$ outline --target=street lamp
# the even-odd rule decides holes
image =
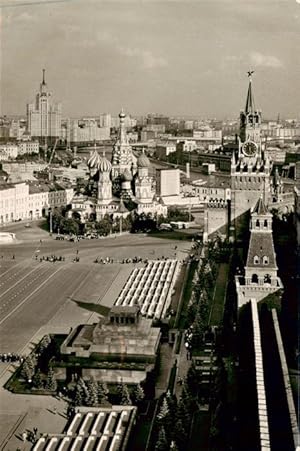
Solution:
[[[49,217],[50,221],[50,236],[52,235],[53,231],[52,216],[52,212],[51,209],[49,215],[51,216]]]

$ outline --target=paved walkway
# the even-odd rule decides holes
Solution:
[[[178,368],[177,375],[174,388],[177,399],[179,399],[182,391],[182,385],[178,382],[181,380],[185,379],[188,371],[191,365],[191,360],[187,358],[188,354],[184,343],[185,342],[184,337],[184,331],[183,334],[181,342],[180,352],[177,358],[178,364]]]

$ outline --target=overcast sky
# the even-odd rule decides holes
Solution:
[[[247,86],[246,70],[255,69],[253,81],[256,105],[263,110],[263,117],[293,117],[300,116],[300,0],[245,0],[182,0],[136,1],[68,0],[64,1],[0,0],[1,10],[1,114],[25,114],[27,103],[33,101],[41,79],[41,70],[45,67],[48,86],[55,100],[63,103],[63,115],[79,116],[104,112],[117,113],[122,107],[134,116],[149,112],[202,117],[236,117],[245,102]]]

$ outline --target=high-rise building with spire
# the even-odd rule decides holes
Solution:
[[[27,106],[27,127],[31,137],[37,138],[44,144],[45,141],[57,138],[61,136],[61,117],[62,111],[60,103],[56,104],[52,103],[52,96],[48,89],[45,79],[45,69],[43,69],[43,73],[42,80],[39,91],[36,96],[35,103],[29,104]]]
[[[270,196],[270,176],[272,165],[267,153],[263,149],[261,135],[261,128],[262,116],[261,111],[256,108],[254,98],[252,83],[252,71],[248,71],[249,83],[245,109],[240,112],[240,131],[238,139],[238,150],[233,152],[231,164],[231,215],[232,219],[236,218],[255,206],[258,199],[262,196],[265,204],[268,204]]]

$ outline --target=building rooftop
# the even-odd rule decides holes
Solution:
[[[30,183],[29,186],[29,194],[39,193],[44,192],[49,192],[50,189],[48,185],[44,184],[34,184]]]

